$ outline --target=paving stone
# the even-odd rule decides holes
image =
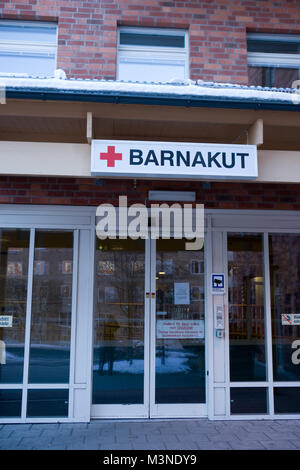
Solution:
[[[210,442],[203,444],[199,444],[199,449],[202,450],[232,450],[232,448],[229,442],[225,441],[221,441],[223,442],[218,442],[212,443],[214,442]]]
[[[298,433],[291,432],[287,432],[286,430],[284,430],[280,432],[270,431],[266,431],[265,433],[267,436],[268,440],[279,440],[279,441],[283,439],[285,440],[288,439],[299,439],[300,437],[299,431]]]
[[[4,439],[7,439],[11,437],[13,433],[13,431],[1,430],[0,431],[0,441]]]
[[[197,420],[145,421],[93,421],[89,423],[63,423],[47,424],[43,423],[31,424],[3,424],[0,428],[0,450],[25,449],[50,449],[73,450],[87,449],[94,450],[98,449],[109,450],[183,450],[262,449],[300,449],[300,420],[238,421],[218,421],[211,422],[204,419]]]
[[[34,424],[6,424],[4,427],[4,429],[12,431],[18,431],[18,432],[31,429],[33,425]]]
[[[178,445],[174,443],[172,444],[174,445],[167,444],[167,450],[199,450],[199,448],[198,444],[194,442],[189,440],[190,441],[183,442],[185,441],[181,441]]]
[[[289,442],[295,446],[295,448],[300,450],[300,441],[298,440],[294,440],[290,439]]]
[[[261,443],[265,449],[270,450],[296,450],[300,448],[300,444],[298,442],[298,448],[292,441],[286,440],[281,440],[281,442],[267,441],[261,441]]]
[[[138,449],[133,449],[133,447],[131,443],[123,444],[122,445],[114,443],[115,444],[112,444],[108,447],[104,445],[102,445],[100,446],[100,450],[105,450],[109,451],[116,450],[136,450]]]
[[[246,440],[244,441],[230,441],[230,446],[231,444],[232,449],[237,450],[256,450],[265,449],[265,448],[260,441],[252,440]]]

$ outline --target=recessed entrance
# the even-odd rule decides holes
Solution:
[[[204,248],[196,251],[186,250],[186,239],[133,240],[129,239],[96,240],[94,302],[94,324],[92,417],[193,417],[206,415],[205,344],[204,271]]]

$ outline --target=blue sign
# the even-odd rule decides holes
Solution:
[[[222,295],[225,294],[225,274],[223,273],[213,273],[211,279],[211,288],[212,294],[218,294]]]

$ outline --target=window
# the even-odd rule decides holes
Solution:
[[[187,32],[183,30],[162,29],[128,28],[119,28],[118,35],[118,60],[117,79],[128,81],[140,81],[153,82],[168,81],[175,78],[180,79],[188,78],[189,74],[188,67],[188,37]]]
[[[18,74],[34,76],[53,76],[56,66],[57,38],[57,28],[56,24],[39,22],[23,21],[3,21],[0,21],[0,74]]]
[[[286,87],[291,88],[294,81],[300,79],[300,36],[290,35],[260,34],[253,33],[247,35],[248,63],[249,85],[272,87]]]

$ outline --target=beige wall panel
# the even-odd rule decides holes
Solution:
[[[0,173],[10,175],[33,175],[83,177],[90,177],[90,153],[91,149],[90,145],[86,144],[54,143],[30,142],[14,142],[2,141],[0,144]],[[258,179],[255,181],[264,182],[293,183],[300,183],[300,151],[284,151],[262,150],[258,152]]]
[[[90,176],[90,145],[86,144],[52,143],[22,142],[0,142],[0,174],[29,175],[66,176],[81,176],[85,177]]]

